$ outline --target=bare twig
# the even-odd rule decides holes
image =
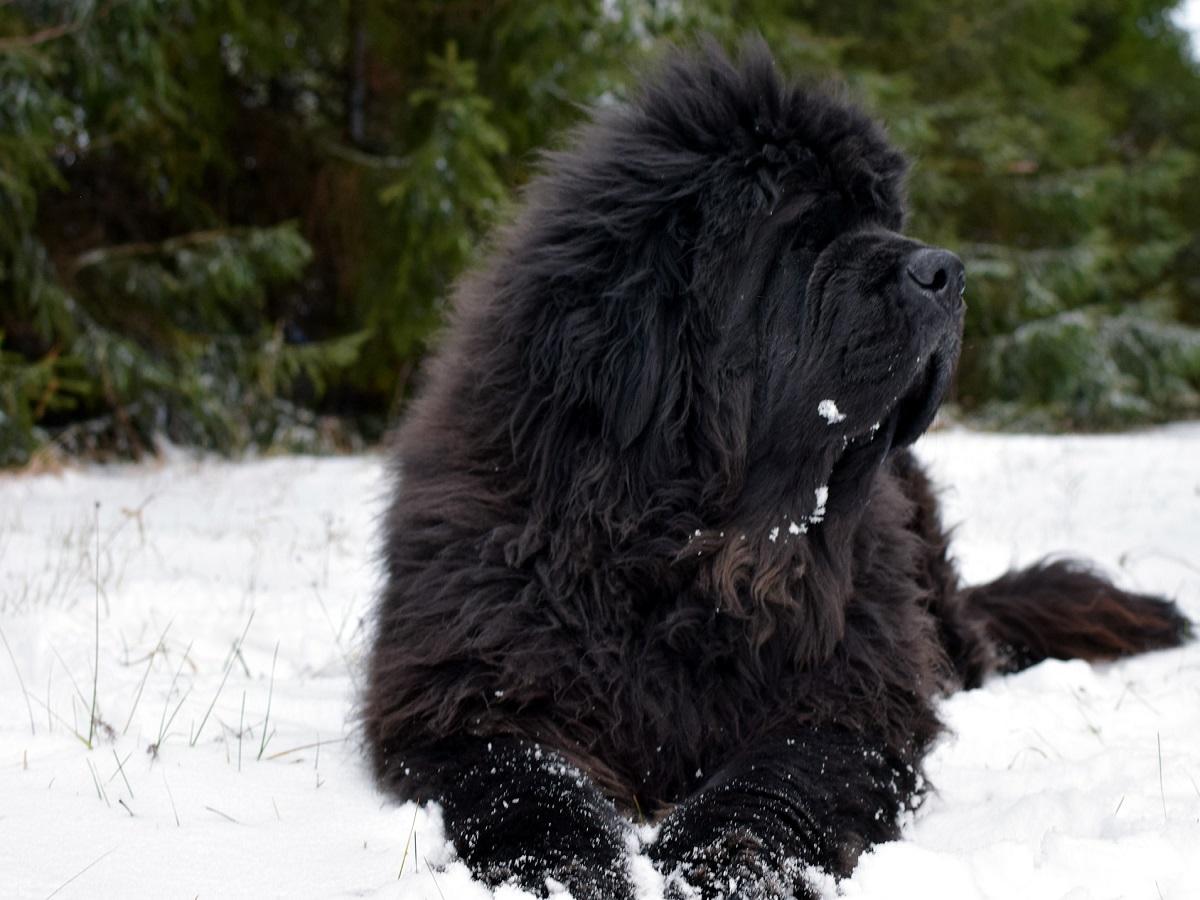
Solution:
[[[5,52],[37,46],[78,31],[82,26],[83,22],[71,22],[47,28],[25,35],[0,38],[0,52]]]
[[[95,248],[76,257],[70,262],[70,273],[74,274],[82,269],[120,259],[171,252],[189,246],[214,242],[224,238],[241,236],[250,232],[248,227],[229,227],[203,230],[182,234],[161,242],[134,242]]]
[[[349,146],[332,141],[325,141],[320,143],[320,149],[330,156],[358,167],[380,171],[399,171],[407,169],[412,163],[407,157],[389,155],[385,156],[370,154]]]

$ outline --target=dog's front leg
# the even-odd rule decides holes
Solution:
[[[847,874],[864,848],[896,836],[898,815],[915,793],[917,777],[912,767],[871,739],[839,728],[809,728],[759,741],[720,770],[701,790],[674,809],[664,820],[657,840],[648,851],[668,878],[671,897],[734,898],[749,900],[816,896],[803,879],[810,866],[837,875]]]
[[[441,804],[444,826],[459,855],[478,877],[493,885],[515,883],[539,896],[545,895],[549,878],[565,886],[576,900],[624,900],[633,896],[627,870],[629,825],[585,774],[554,751],[512,737],[465,737],[394,753],[387,761],[386,778],[400,795]]]

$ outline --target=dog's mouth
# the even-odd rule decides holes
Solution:
[[[932,423],[951,381],[956,354],[949,347],[941,346],[933,351],[906,391],[900,395],[870,428],[850,438],[846,449],[871,445],[887,450],[912,445]]]
[[[951,380],[953,369],[953,361],[947,359],[945,351],[940,348],[935,350],[910,389],[900,399],[889,416],[893,425],[893,436],[891,441],[892,447],[902,447],[910,445],[931,425]]]

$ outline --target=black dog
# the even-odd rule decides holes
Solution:
[[[523,216],[501,236],[487,264],[458,287],[450,329],[397,439],[395,494],[385,526],[386,574],[362,720],[378,778],[400,798],[438,801],[458,852],[481,878],[544,890],[547,876],[567,885],[577,899],[629,897],[630,814],[662,823],[649,851],[679,895],[752,897],[806,896],[805,867],[847,874],[864,847],[897,836],[897,816],[915,801],[922,757],[940,728],[933,702],[940,693],[1050,657],[1106,658],[1180,643],[1188,624],[1168,601],[1124,592],[1076,563],[1046,563],[974,589],[959,585],[929,483],[906,447],[929,425],[957,364],[963,317],[964,268],[956,256],[902,237],[904,160],[874,123],[836,95],[780,82],[766,49],[749,45],[734,63],[714,49],[674,56],[629,105],[598,113],[527,189]]]

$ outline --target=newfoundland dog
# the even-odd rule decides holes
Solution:
[[[1169,601],[1123,591],[1076,562],[1047,562],[974,588],[959,584],[929,481],[908,448],[929,425],[953,375],[962,336],[965,270],[956,255],[903,236],[905,160],[879,127],[835,91],[781,81],[765,48],[751,43],[733,61],[713,47],[673,55],[627,104],[597,111],[526,189],[522,214],[498,237],[487,261],[457,287],[446,336],[396,438],[393,497],[384,528],[385,569],[361,718],[378,780],[398,798],[437,802],[459,856],[487,883],[515,882],[541,895],[556,881],[580,900],[633,897],[629,854],[645,851],[665,875],[672,897],[809,897],[808,869],[847,874],[865,847],[896,837],[898,817],[920,797],[922,758],[939,731],[938,695],[1054,656],[1105,659],[1180,643],[1189,625]]]

